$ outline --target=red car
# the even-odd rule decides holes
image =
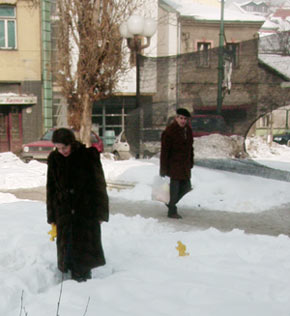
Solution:
[[[38,160],[46,161],[49,154],[54,148],[54,145],[51,140],[52,139],[52,135],[55,129],[49,129],[43,136],[40,140],[26,144],[25,143],[22,147],[21,158],[22,159],[26,162],[28,162],[33,159]],[[91,135],[91,140],[92,146],[96,148],[100,153],[103,152],[104,148],[103,142],[99,136],[94,132],[92,130]]]

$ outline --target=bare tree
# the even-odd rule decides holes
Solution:
[[[120,77],[126,69],[127,65],[124,58],[125,55],[122,49],[122,39],[119,33],[119,25],[139,6],[141,1],[135,0],[57,0],[57,24],[58,36],[57,79],[67,100],[68,108],[68,124],[80,132],[80,138],[86,145],[90,145],[90,133],[92,122],[92,109],[94,101],[108,97],[113,92]]]
[[[283,56],[289,56],[290,54],[290,32],[289,30],[287,31],[281,31],[277,32],[279,45],[280,47],[280,51]]]

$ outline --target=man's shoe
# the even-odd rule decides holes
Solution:
[[[170,218],[177,219],[182,219],[182,216],[177,213],[173,213],[175,214],[168,214],[169,219]]]

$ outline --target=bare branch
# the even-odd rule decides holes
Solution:
[[[22,311],[24,311],[24,316],[27,316],[28,315],[28,311],[27,313],[23,303],[24,299],[24,290],[22,290],[21,299],[20,313],[19,316],[20,316],[22,315]]]
[[[87,303],[84,314],[83,316],[85,316],[87,312],[90,300],[90,298],[89,296]]]
[[[22,314],[23,306],[23,300],[24,292],[22,289],[21,300],[20,312],[19,316],[23,315]]]
[[[59,313],[60,305],[62,294],[63,289],[64,273],[62,273],[62,278],[60,290],[59,297],[58,301],[57,306],[56,316],[60,316]]]
[[[69,116],[68,121],[70,125],[80,132],[81,140],[89,145],[89,134],[91,127],[91,118],[93,102],[102,98],[106,98],[112,94],[122,74],[126,72],[128,67],[125,61],[125,52],[121,37],[119,33],[119,25],[135,10],[143,4],[143,0],[57,0],[58,47],[57,66],[57,79],[67,100]]]

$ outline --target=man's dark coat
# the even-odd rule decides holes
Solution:
[[[68,268],[66,261],[68,250],[70,253],[70,259],[80,270],[87,271],[95,267],[105,264],[105,260],[101,240],[101,229],[99,221],[108,221],[109,213],[108,197],[106,189],[106,184],[100,159],[100,155],[94,147],[88,148],[77,142],[72,145],[72,153],[66,158],[56,150],[51,153],[48,158],[47,191],[47,219],[48,223],[56,223],[57,227],[57,245],[58,267],[62,272],[66,272]]]
[[[162,134],[161,143],[160,170],[160,176],[167,176],[174,180],[189,180],[191,177],[191,169],[193,166],[194,161],[193,148],[193,142],[192,129],[188,124],[185,128],[180,127],[176,121],[175,121],[169,125]]]

